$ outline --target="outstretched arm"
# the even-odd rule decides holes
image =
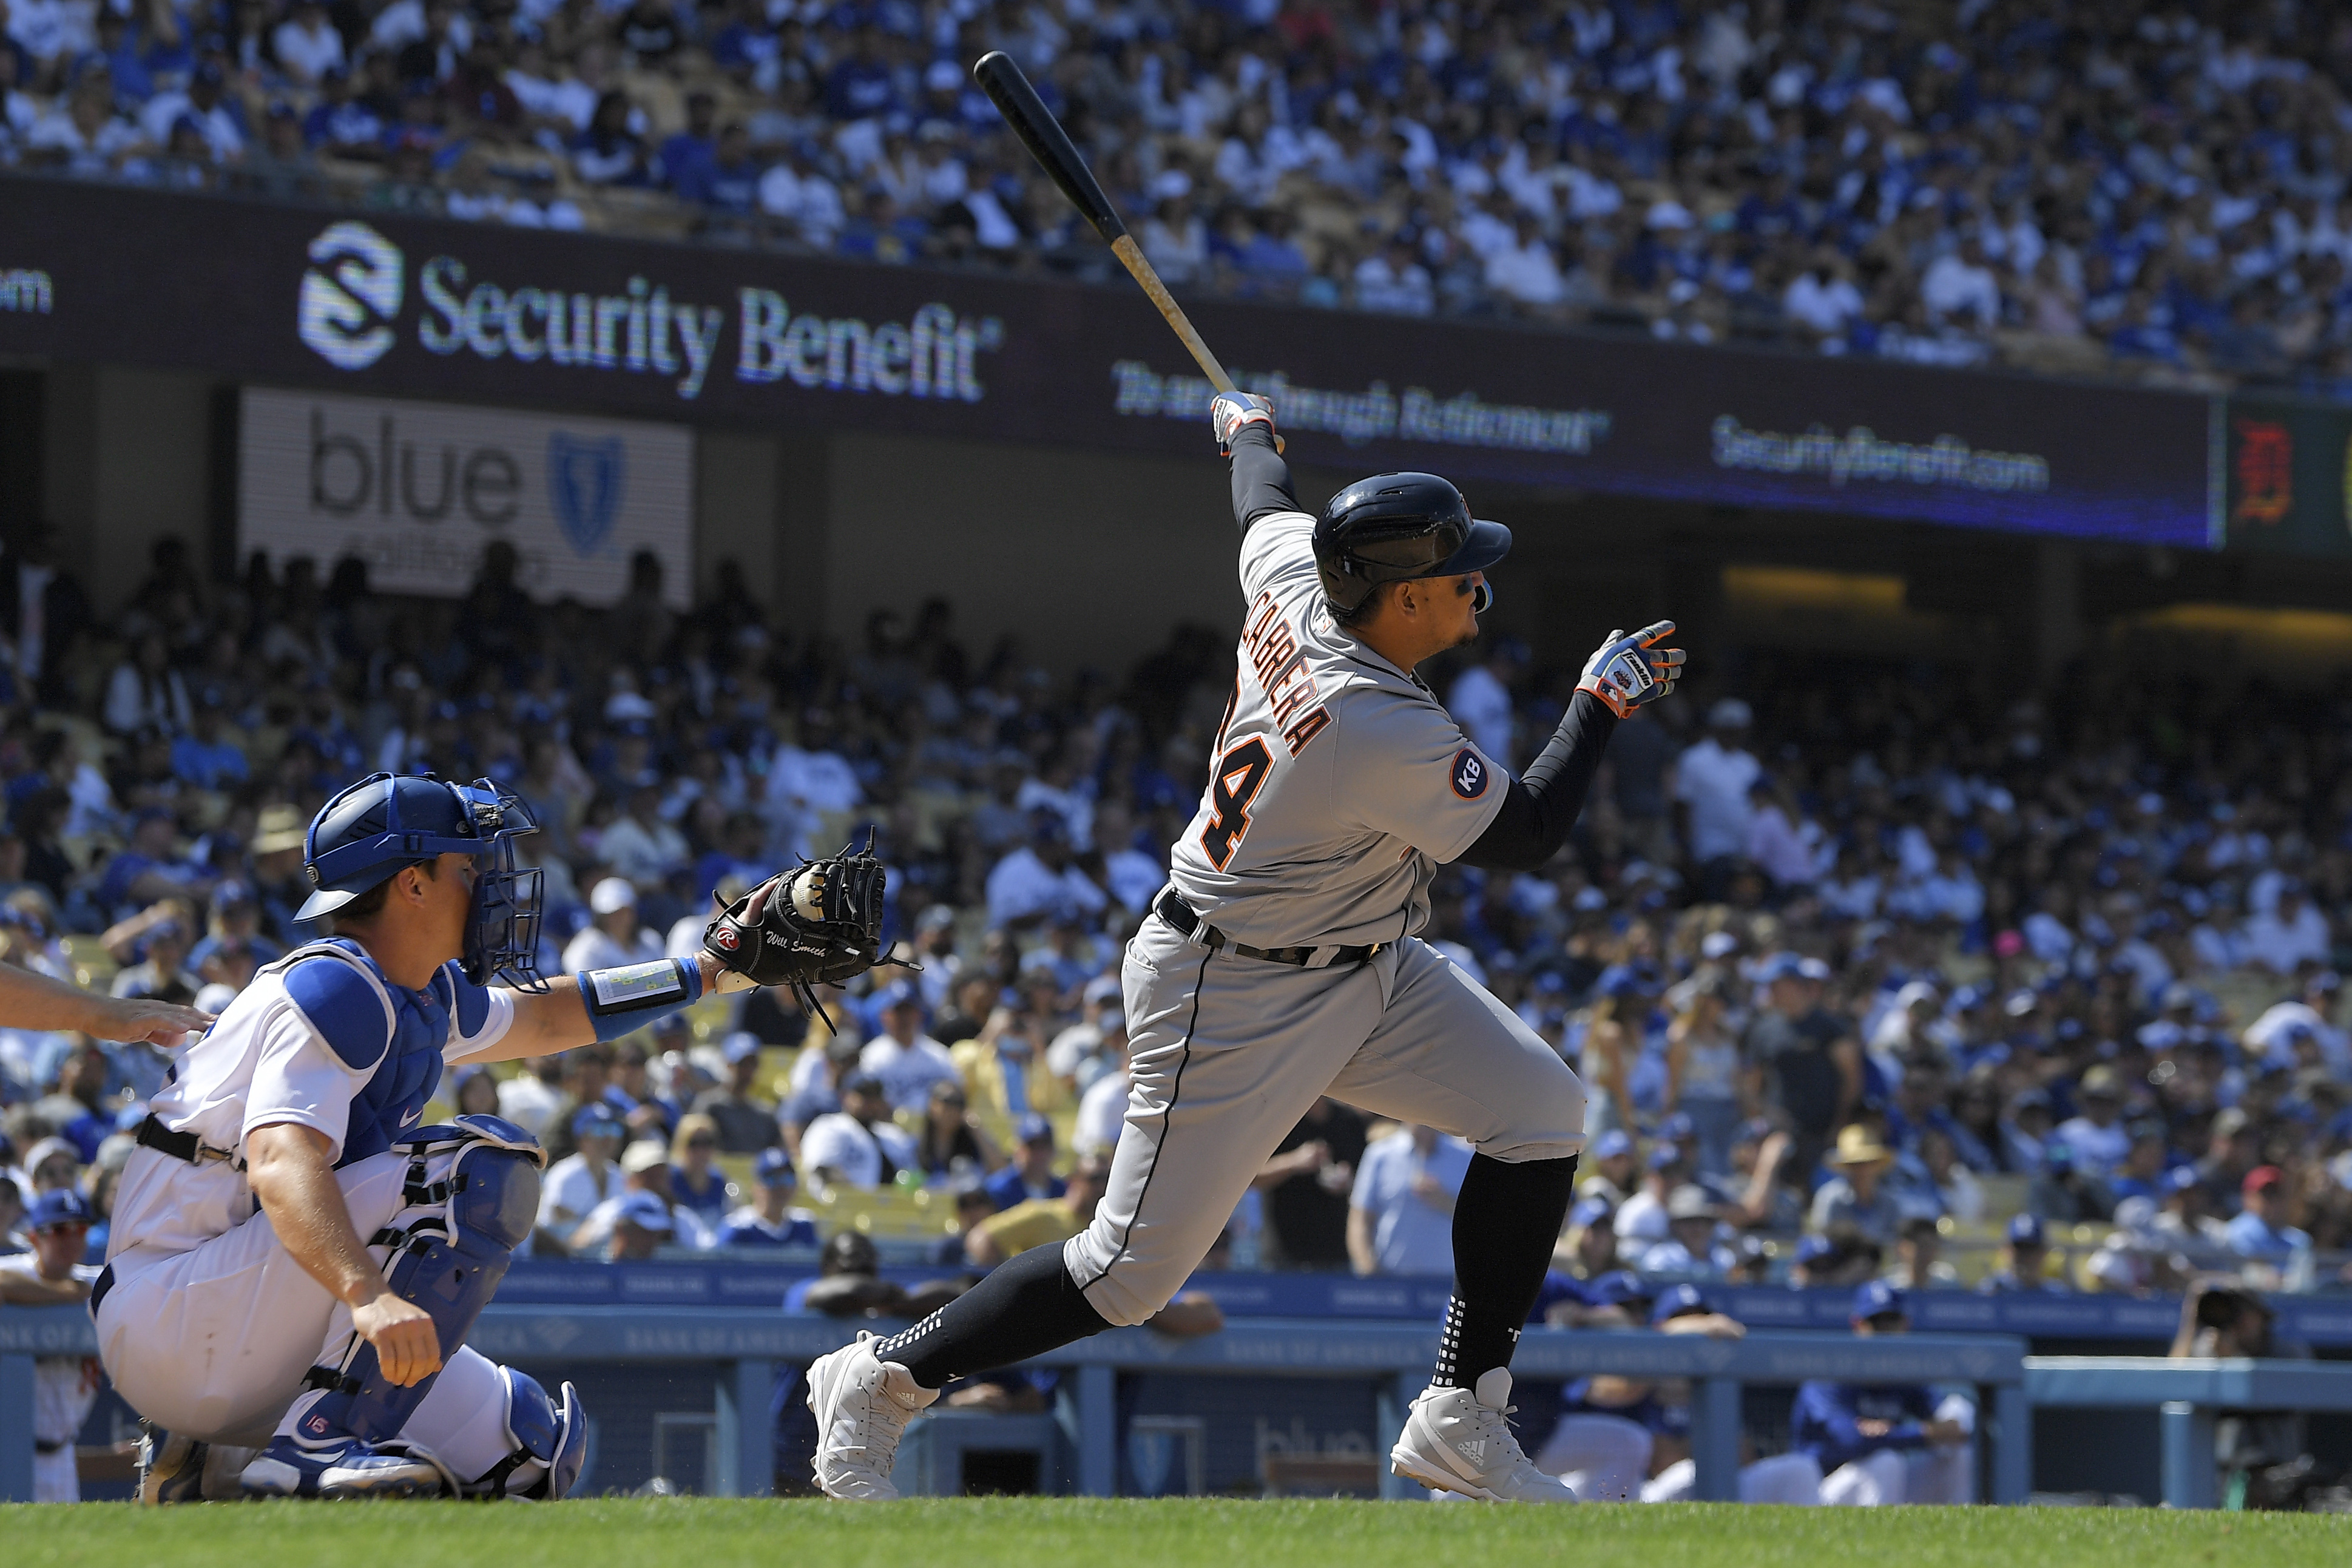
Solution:
[[[1552,739],[1519,780],[1514,780],[1495,818],[1459,859],[1488,870],[1531,871],[1540,868],[1558,852],[1576,821],[1617,720],[1672,691],[1685,657],[1680,649],[1658,647],[1675,629],[1671,622],[1660,622],[1629,637],[1619,632],[1594,653]]]
[[[1230,457],[1233,508],[1237,528],[1244,534],[1264,516],[1299,510],[1289,471],[1281,453],[1281,442],[1275,431],[1272,407],[1266,399],[1251,394],[1221,394],[1212,401],[1212,424],[1222,451]]]
[[[152,999],[117,999],[99,994],[10,964],[0,963],[0,1026],[32,1031],[77,1030],[99,1039],[112,1041],[146,1040],[167,1048],[177,1045],[184,1035],[209,1027],[213,1016],[193,1008]]]

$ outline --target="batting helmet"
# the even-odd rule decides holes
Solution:
[[[479,861],[461,963],[468,978],[481,984],[495,973],[528,989],[544,985],[535,965],[541,917],[541,872],[515,865],[513,840],[539,826],[525,803],[487,778],[464,786],[426,774],[405,777],[379,772],[333,795],[312,820],[304,837],[305,870],[315,889],[297,912],[299,921],[331,914],[407,867],[449,853],[467,854]]]
[[[1376,475],[1352,483],[1330,498],[1317,522],[1311,541],[1322,585],[1334,610],[1343,614],[1360,607],[1381,583],[1415,578],[1459,575],[1485,568],[1501,560],[1512,544],[1509,530],[1497,522],[1474,519],[1463,496],[1452,483],[1432,473],[1401,472]]]

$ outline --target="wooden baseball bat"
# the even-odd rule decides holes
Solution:
[[[1043,169],[1103,238],[1148,296],[1217,391],[1236,392],[1236,386],[1140,250],[1099,184],[1063,129],[1043,103],[1018,65],[1002,51],[992,51],[974,64],[972,75]]]

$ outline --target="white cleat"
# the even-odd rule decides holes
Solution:
[[[890,1500],[899,1496],[891,1478],[896,1450],[909,1419],[938,1399],[938,1391],[918,1385],[904,1364],[880,1362],[875,1352],[876,1334],[862,1331],[855,1342],[817,1360],[810,1368],[808,1405],[817,1422],[819,1437],[814,1469],[818,1487],[830,1498],[846,1500]]]
[[[1392,1472],[1429,1489],[1482,1500],[1572,1503],[1580,1500],[1570,1487],[1537,1468],[1524,1453],[1507,1422],[1511,1379],[1507,1369],[1495,1368],[1481,1375],[1475,1389],[1428,1387],[1414,1401],[1391,1457]]]

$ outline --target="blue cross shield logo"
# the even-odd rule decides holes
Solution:
[[[551,433],[548,452],[549,492],[557,521],[577,554],[584,558],[596,554],[610,532],[623,498],[625,479],[625,444],[620,437],[593,440],[558,430]]]

